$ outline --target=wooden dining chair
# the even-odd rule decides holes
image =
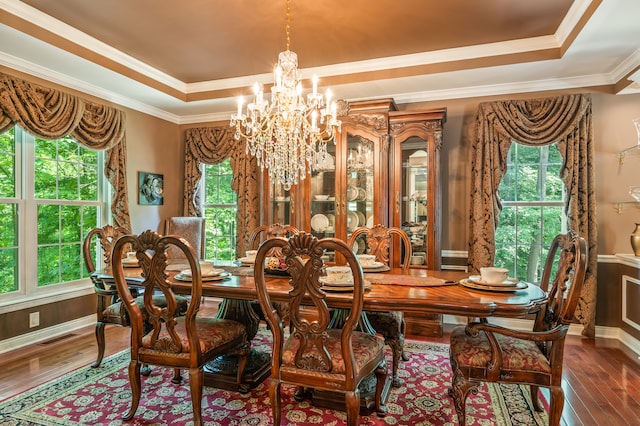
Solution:
[[[270,225],[261,225],[253,230],[249,237],[248,246],[252,249],[257,249],[260,243],[265,240],[276,237],[282,237],[287,238],[298,233],[299,231],[296,227],[289,225],[283,225],[279,223],[275,223]],[[273,302],[280,315],[286,323],[288,320],[287,308],[286,303]],[[264,321],[265,317],[261,309],[258,301],[253,301],[251,304],[252,308],[260,320]],[[276,256],[281,257],[280,249],[274,249],[269,254],[271,257],[275,252]]]
[[[371,228],[363,227],[356,228],[349,238],[348,246],[353,247],[359,238],[365,238],[367,248],[366,253],[375,255],[377,261],[391,267],[399,267],[406,270],[409,266],[412,253],[411,241],[408,236],[401,228],[389,227],[379,224]],[[385,337],[385,343],[392,349],[392,371],[393,375],[392,386],[401,387],[402,381],[398,375],[400,360],[409,360],[404,351],[405,320],[403,312],[399,311],[381,312],[374,312],[366,311],[367,318],[374,329]],[[394,237],[399,239],[404,258],[401,259],[400,254],[395,254],[394,259],[390,258],[390,249]]]
[[[162,236],[155,232],[148,230],[138,236],[127,235],[118,239],[114,247],[114,258],[120,258],[130,245],[135,252],[143,272],[144,303],[141,307],[130,292],[122,264],[117,262],[113,266],[113,273],[118,291],[131,321],[131,360],[128,368],[132,399],[130,410],[123,416],[123,420],[132,420],[139,405],[141,394],[141,384],[140,369],[143,364],[148,364],[174,368],[173,384],[181,381],[180,369],[188,369],[194,421],[195,425],[202,425],[201,411],[204,378],[203,365],[221,355],[238,355],[237,382],[239,389],[250,350],[246,327],[242,324],[232,320],[198,316],[202,294],[202,281],[199,261],[193,249],[186,240],[176,235]],[[191,270],[192,280],[189,307],[184,316],[180,316],[178,300],[172,289],[171,272],[167,270],[169,264],[167,254],[169,247],[174,247],[181,251]],[[166,306],[159,306],[153,294],[160,292],[166,301]],[[146,319],[153,329],[148,334],[144,324]]]
[[[84,239],[82,248],[85,265],[93,283],[97,298],[96,313],[97,318],[95,331],[98,353],[96,361],[90,365],[95,368],[100,366],[104,355],[106,346],[104,329],[107,324],[126,327],[130,325],[129,317],[124,306],[121,302],[113,279],[102,278],[95,275],[96,267],[94,259],[98,251],[96,244],[98,244],[103,257],[103,268],[112,268],[112,255],[113,247],[117,239],[129,233],[126,228],[109,225],[95,228],[88,232]],[[129,288],[137,303],[142,307],[143,301],[142,295],[143,289],[136,284],[130,284]],[[183,314],[187,311],[188,302],[185,297],[177,297],[179,313]],[[157,302],[159,306],[167,305],[162,296],[157,296]],[[145,367],[144,374],[149,374],[150,370]],[[119,264],[121,258],[115,258]]]
[[[564,402],[564,393],[561,385],[562,379],[564,342],[579,299],[585,276],[587,257],[587,247],[584,239],[572,231],[555,237],[546,260],[541,285],[542,289],[549,288],[547,301],[542,310],[537,313],[532,331],[518,331],[484,322],[474,322],[464,326],[458,326],[452,331],[450,339],[450,358],[453,376],[450,394],[453,398],[460,426],[465,424],[466,400],[469,393],[477,394],[477,387],[482,382],[521,383],[530,385],[531,398],[537,411],[544,411],[538,399],[538,390],[540,386],[549,388],[551,397],[549,412],[549,425],[560,424]]]
[[[205,226],[206,222],[204,217],[170,217],[164,220],[164,235],[177,235],[189,242],[196,255],[196,259],[203,259],[205,251],[205,239],[206,233]],[[179,249],[175,247],[171,247],[168,252],[168,257],[172,263],[183,262],[186,258]]]
[[[364,295],[364,279],[360,264],[352,251],[343,241],[333,238],[318,239],[305,231],[288,238],[273,238],[265,240],[258,250],[256,261],[259,265],[273,248],[282,249],[290,279],[291,290],[288,301],[291,322],[294,330],[289,336],[285,335],[282,319],[272,305],[263,268],[254,268],[254,278],[260,304],[265,314],[273,336],[273,351],[271,359],[271,376],[269,391],[274,423],[279,426],[283,409],[280,392],[283,382],[302,387],[344,393],[348,426],[357,425],[360,405],[360,396],[358,386],[363,379],[375,371],[377,381],[375,397],[376,410],[381,416],[386,412],[382,402],[382,393],[386,379],[386,369],[383,338],[356,330],[362,310]],[[341,329],[329,328],[331,318],[320,279],[324,273],[323,255],[326,250],[334,250],[344,256],[353,274],[353,294],[349,313]],[[309,309],[315,311],[310,315]]]

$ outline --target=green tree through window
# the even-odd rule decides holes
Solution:
[[[551,242],[558,233],[566,232],[567,224],[564,208],[565,191],[560,175],[562,160],[555,144],[539,147],[512,143],[508,154],[507,171],[499,186],[499,194],[501,198],[503,209],[499,217],[499,224],[496,230],[496,249],[495,264],[509,268],[511,276],[530,282],[539,282],[544,266],[544,261]]]
[[[236,195],[231,186],[233,178],[233,172],[230,165],[230,159],[226,159],[223,163],[212,165],[205,165],[204,178],[205,185],[204,206],[206,232],[205,249],[205,258],[215,260],[235,260],[237,201]]]
[[[9,295],[23,289],[28,296],[37,288],[74,282],[88,277],[82,258],[82,240],[87,232],[98,225],[103,209],[100,170],[101,153],[84,148],[70,137],[53,140],[39,139],[16,127],[0,135],[0,212],[3,216],[3,225],[0,232],[0,295]]]

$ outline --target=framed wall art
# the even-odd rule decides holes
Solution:
[[[162,174],[143,172],[138,172],[138,204],[143,205],[163,205],[164,201],[164,194],[163,190],[164,186],[164,180]]]

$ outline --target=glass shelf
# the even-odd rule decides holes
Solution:
[[[622,202],[617,202],[617,213],[620,214],[622,213],[624,204],[625,205],[632,205],[636,207],[640,207],[640,201],[620,201]]]
[[[623,164],[625,156],[631,156],[640,155],[640,142],[639,144],[628,148],[620,152],[619,153],[619,164]]]

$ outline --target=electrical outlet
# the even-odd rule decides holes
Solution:
[[[29,314],[29,327],[31,328],[39,326],[40,322],[39,321],[39,312],[33,312]]]

